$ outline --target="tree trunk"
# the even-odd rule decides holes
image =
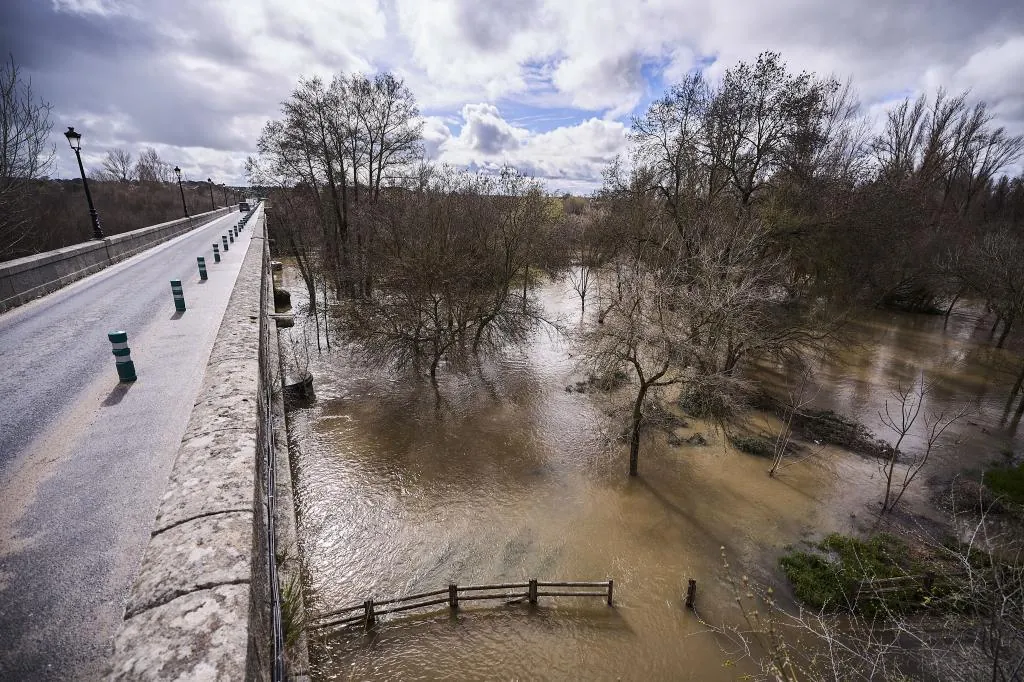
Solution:
[[[1023,396],[1018,405],[1017,409],[1011,422],[1010,427],[1011,432],[1015,431],[1021,420],[1022,416],[1024,416],[1024,398]]]
[[[524,313],[527,308],[527,289],[529,281],[529,264],[526,264],[524,272],[524,278],[522,294],[522,306]]]
[[[1007,413],[1014,398],[1024,384],[1024,365],[1022,365],[1021,370],[1010,392],[1007,403]]]
[[[947,308],[944,315],[944,328],[948,324],[948,320],[953,309],[956,304],[961,296],[961,292],[958,292],[954,297]]]
[[[1006,340],[1013,326],[1014,318],[1010,317],[1004,321],[1004,326],[1003,331],[999,339],[997,344],[997,348],[1003,348]]]
[[[331,347],[329,335],[328,300],[327,295],[327,278],[326,275],[323,279],[323,303],[322,307],[324,315],[324,334],[326,345],[329,351]]]
[[[641,383],[633,408],[630,449],[629,476],[638,476],[638,461],[641,431],[643,417],[642,410],[643,402],[649,387],[648,385]]]

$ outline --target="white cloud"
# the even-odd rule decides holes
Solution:
[[[986,101],[994,112],[1019,132],[1024,132],[1024,60],[1024,36],[1018,36],[1002,42],[984,46],[972,55],[958,68],[930,68],[923,80],[928,89],[944,86],[955,91],[969,89],[973,98]]]
[[[448,132],[447,138],[439,145],[437,160],[458,166],[495,170],[504,165],[511,165],[528,174],[544,181],[551,191],[571,191],[589,193],[599,186],[601,173],[616,155],[624,152],[626,147],[626,127],[622,122],[592,118],[575,125],[559,127],[545,133],[533,133],[525,128],[514,126],[502,118],[497,107],[487,104],[470,104],[463,108],[460,135],[451,135],[447,125],[438,119],[429,120],[432,137],[439,137],[434,131],[443,126]]]
[[[761,50],[779,51],[792,69],[852,78],[868,110],[880,110],[881,103],[943,85],[989,100],[998,118],[1013,132],[1024,132],[1024,5],[1018,0],[903,0],[860,0],[855,3],[791,0],[751,3],[744,0],[528,0],[366,0],[339,3],[334,0],[180,0],[174,4],[144,0],[6,0],[0,3],[0,39],[26,66],[38,88],[62,117],[58,126],[98,120],[99,130],[83,130],[91,140],[117,139],[127,144],[161,142],[172,148],[201,147],[216,150],[232,161],[251,152],[262,121],[274,115],[300,76],[389,69],[404,77],[428,115],[461,114],[459,135],[441,124],[429,124],[424,145],[431,154],[493,159],[507,155],[560,178],[583,173],[566,157],[556,169],[550,150],[556,142],[535,130],[541,118],[508,121],[487,106],[506,103],[536,108],[577,109],[568,129],[587,130],[591,116],[621,122],[641,103],[660,93],[661,82],[675,82],[696,65],[711,62],[712,78],[739,60],[753,60]],[[117,121],[117,134],[104,128],[103,118]]]
[[[459,138],[460,143],[470,150],[486,156],[492,156],[504,153],[514,153],[529,133],[526,129],[513,126],[502,118],[497,107],[490,104],[466,104],[461,111],[464,121]]]

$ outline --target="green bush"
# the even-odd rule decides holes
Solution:
[[[892,535],[878,534],[867,541],[832,533],[810,551],[792,551],[781,558],[780,563],[799,600],[815,608],[838,609],[848,608],[872,612],[883,606],[895,610],[907,610],[920,604],[920,587],[909,583],[906,588],[878,594],[859,588],[862,582],[912,575],[920,575],[924,570],[910,559],[906,545]]]
[[[984,483],[993,493],[1005,497],[1016,504],[1024,504],[1024,463],[1015,467],[998,468],[987,471],[984,475]]]
[[[730,436],[729,440],[735,447],[741,451],[755,456],[767,458],[772,458],[775,453],[775,448],[773,443],[767,439],[759,436],[746,436],[739,435],[735,436]]]

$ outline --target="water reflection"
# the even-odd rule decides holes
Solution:
[[[353,364],[343,351],[312,358],[318,402],[289,416],[310,606],[319,610],[444,586],[523,579],[616,580],[616,606],[610,609],[601,602],[549,601],[537,610],[524,605],[464,609],[456,618],[446,613],[391,622],[370,635],[343,633],[313,642],[313,670],[318,679],[734,679],[743,668],[725,668],[722,647],[682,606],[687,577],[699,580],[698,606],[708,618],[733,620],[732,598],[722,578],[720,547],[725,547],[733,562],[763,579],[775,581],[774,563],[785,546],[825,530],[846,530],[870,509],[880,490],[874,464],[834,450],[787,468],[777,480],[767,478],[765,461],[735,452],[708,425],[698,422],[676,432],[682,439],[699,430],[711,441],[709,447],[669,447],[664,432],[649,433],[641,451],[640,479],[628,479],[626,450],[602,436],[605,406],[591,396],[564,390],[579,378],[567,343],[540,330],[526,350],[486,364],[466,377],[443,377],[439,388]],[[860,343],[817,369],[820,405],[870,421],[892,379],[911,380],[922,368],[939,382],[936,404],[966,395],[983,408],[973,425],[964,425],[965,456],[979,458],[1008,443],[991,411],[1009,384],[1010,355],[977,342],[977,320],[956,315],[943,335],[941,318],[907,318],[879,315],[860,321],[852,330]],[[566,283],[554,282],[542,294],[549,312],[578,317],[578,300]],[[778,367],[763,370],[781,384],[786,378]]]

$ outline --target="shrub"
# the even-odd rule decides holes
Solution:
[[[866,541],[834,533],[812,547],[812,551],[791,551],[779,560],[797,598],[809,606],[834,610],[847,608],[872,613],[883,607],[896,611],[909,610],[920,604],[920,586],[910,581],[905,587],[879,593],[873,590],[861,590],[861,583],[920,574],[924,569],[910,558],[907,546],[895,536],[880,533]]]
[[[729,437],[730,442],[738,449],[745,453],[760,457],[771,458],[774,456],[775,452],[774,444],[767,439],[759,436],[748,436],[737,435]]]
[[[984,484],[994,493],[1004,497],[1017,504],[1024,504],[1024,463],[1015,467],[1003,467],[989,470],[984,475]]]

